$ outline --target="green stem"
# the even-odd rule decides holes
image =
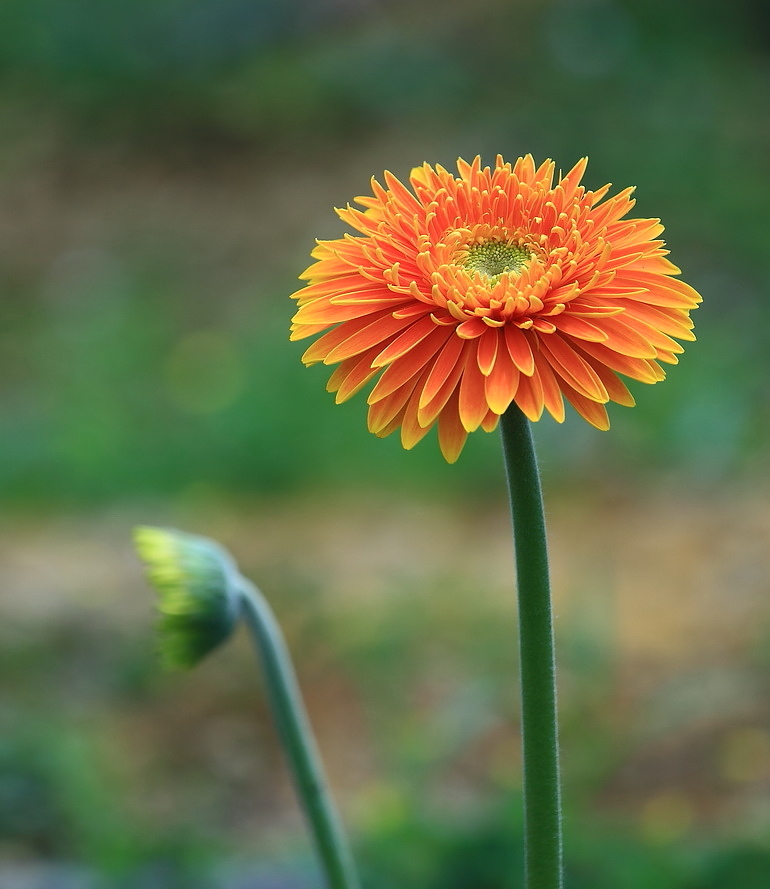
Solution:
[[[559,766],[553,627],[545,525],[539,475],[529,422],[517,406],[513,404],[500,419],[513,522],[518,591],[522,737],[523,749],[526,889],[559,889],[563,884]]]
[[[253,635],[265,674],[267,687],[280,738],[289,761],[298,795],[308,820],[330,889],[358,889],[359,883],[352,857],[339,817],[331,797],[321,760],[304,706],[291,660],[280,628],[266,599],[247,579],[241,578],[241,586],[243,617]]]

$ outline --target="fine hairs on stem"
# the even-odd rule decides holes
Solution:
[[[545,524],[539,475],[529,421],[514,403],[501,418],[502,440],[513,522],[518,595],[521,699],[521,724],[523,748],[525,835],[526,889],[559,889],[563,884],[561,809],[553,625]]]

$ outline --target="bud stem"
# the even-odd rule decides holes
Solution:
[[[269,605],[259,590],[248,579],[240,578],[240,587],[243,617],[252,634],[264,670],[269,697],[280,738],[288,759],[297,792],[311,829],[327,880],[329,889],[359,889],[359,882],[346,836],[330,793],[320,756],[304,705],[284,637]]]

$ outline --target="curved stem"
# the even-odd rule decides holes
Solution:
[[[526,889],[559,889],[562,885],[561,812],[553,626],[545,525],[539,476],[529,422],[517,406],[513,404],[500,419],[513,522],[518,592],[522,738],[523,748]]]
[[[297,792],[309,823],[330,889],[358,889],[359,883],[349,846],[329,790],[323,767],[282,632],[266,599],[249,580],[239,578],[243,616],[252,634],[264,669],[269,697],[280,737],[288,758]]]

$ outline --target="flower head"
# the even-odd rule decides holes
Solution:
[[[168,668],[192,667],[229,637],[237,621],[239,608],[237,569],[228,553],[215,543],[205,538],[173,530],[151,527],[138,527],[134,533],[136,547],[146,566],[148,578],[159,594],[158,609],[161,614],[158,630],[158,640],[161,659]]]
[[[316,261],[300,277],[309,283],[293,295],[299,307],[292,324],[292,340],[326,331],[303,355],[304,363],[338,364],[327,385],[341,403],[378,376],[369,398],[369,430],[382,437],[400,427],[403,446],[411,449],[437,422],[440,448],[450,463],[457,459],[468,434],[480,427],[490,432],[513,401],[534,422],[546,410],[560,423],[564,418],[564,397],[591,425],[608,429],[607,401],[633,406],[635,400],[617,374],[651,384],[665,378],[659,362],[676,363],[682,340],[693,340],[690,312],[701,299],[695,290],[673,277],[681,272],[666,257],[659,219],[624,219],[634,204],[631,187],[606,200],[610,185],[591,192],[580,185],[587,158],[554,181],[555,164],[549,159],[537,167],[530,154],[511,165],[498,156],[494,169],[458,160],[458,176],[427,163],[411,171],[411,190],[386,171],[384,187],[373,178],[371,196],[355,198],[364,210],[348,207],[337,214],[361,234],[318,243],[312,254]]]

